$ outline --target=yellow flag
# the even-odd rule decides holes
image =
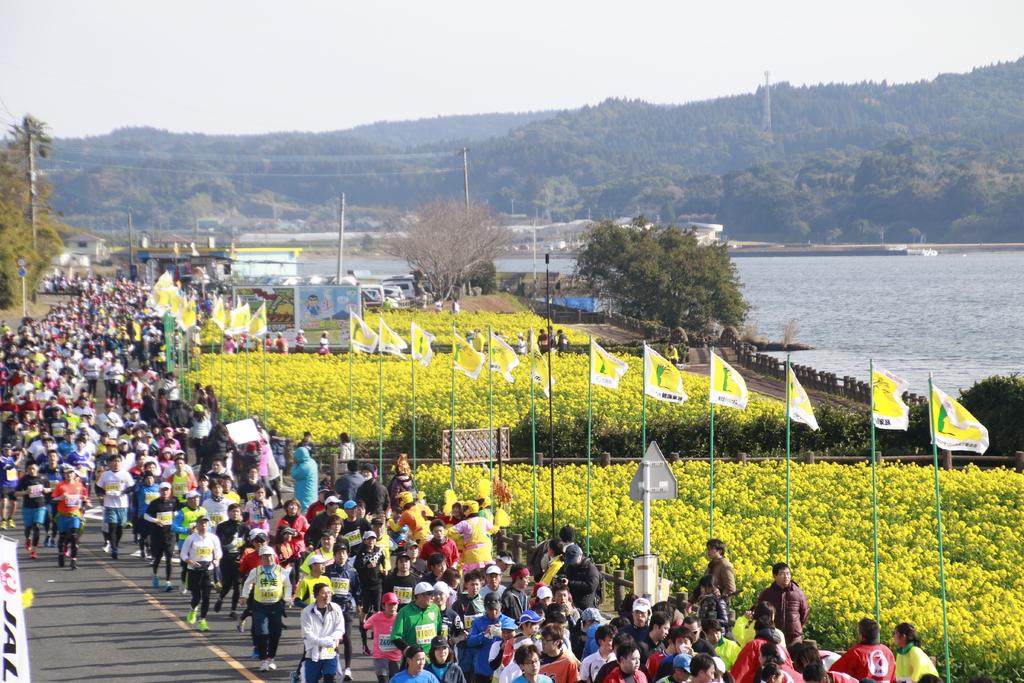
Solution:
[[[372,353],[376,351],[378,336],[362,319],[355,311],[350,309],[350,344],[351,350],[367,353]]]
[[[242,302],[230,311],[228,319],[228,326],[225,332],[231,334],[240,334],[248,331],[251,320],[251,311],[247,302]]]
[[[540,354],[539,344],[537,340],[537,336],[533,328],[530,328],[529,332],[528,347],[528,352],[532,354]]]
[[[431,344],[435,341],[435,336],[419,327],[415,322],[412,322],[410,329],[411,351],[412,357],[423,366],[429,366],[434,354]]]
[[[160,314],[164,314],[172,309],[172,302],[176,295],[176,288],[164,289],[154,290],[155,295],[152,307]]]
[[[819,427],[813,412],[812,404],[806,392],[798,380],[790,364],[788,375],[789,386],[788,391],[789,395],[788,414],[790,420],[808,425],[811,429],[817,431]]]
[[[513,371],[519,364],[518,356],[512,348],[503,340],[491,331],[489,341],[490,345],[491,363],[491,369],[499,371],[508,382],[513,383],[514,381]]]
[[[472,344],[456,333],[453,332],[453,363],[456,369],[472,379],[477,379],[485,363],[485,355],[473,348]]]
[[[906,381],[892,373],[876,366],[872,370],[871,386],[872,390],[872,417],[876,428],[895,430],[907,430],[909,426],[909,407],[904,403],[902,396],[909,386]]]
[[[195,327],[197,323],[197,317],[196,304],[195,300],[189,298],[184,300],[180,314],[177,319],[177,321],[182,330],[187,331]]]
[[[530,352],[531,368],[531,375],[532,381],[540,385],[545,398],[549,397],[549,388],[548,359],[548,355]],[[550,384],[553,387],[556,382],[554,377],[551,377]]]
[[[156,281],[153,286],[153,291],[158,291],[172,289],[177,289],[170,271],[165,271]]]
[[[591,355],[590,378],[591,383],[611,389],[617,389],[621,378],[629,368],[628,364],[607,352],[591,339]]]
[[[403,351],[408,348],[407,343],[395,332],[385,324],[382,317],[379,317],[379,326],[378,347],[381,352],[397,356],[404,359]]]
[[[937,447],[948,450],[970,451],[982,454],[987,450],[989,443],[989,432],[966,408],[932,384],[929,406],[933,441]]]
[[[169,307],[168,311],[175,319],[179,319],[185,302],[184,298],[178,290],[174,289],[175,290],[168,290],[167,294],[169,301]]]
[[[250,335],[257,337],[265,335],[268,332],[267,323],[266,305],[264,301],[260,306],[254,315],[252,315],[249,330]]]
[[[644,349],[644,390],[645,394],[659,400],[680,404],[684,403],[688,397],[684,389],[684,382],[681,372],[665,358],[645,344]]]
[[[173,252],[176,259],[180,256],[180,251],[179,246],[177,242],[173,242]]]
[[[710,366],[710,402],[739,409],[745,409],[748,401],[748,391],[744,380],[741,375],[732,368],[724,359],[712,351]]]
[[[215,298],[213,302],[213,306],[210,318],[213,324],[214,324],[223,332],[227,326],[228,322],[228,318],[222,297],[218,295]]]

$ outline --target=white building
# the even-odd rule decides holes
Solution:
[[[65,240],[65,251],[70,260],[84,264],[106,262],[110,257],[109,248],[105,239],[87,234],[69,235]]]
[[[699,244],[706,245],[715,244],[721,241],[724,228],[723,224],[700,223],[690,221],[681,226],[685,229],[693,231],[697,239]]]

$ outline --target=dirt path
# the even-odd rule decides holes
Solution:
[[[609,324],[574,324],[564,326],[584,334],[592,336],[600,342],[608,342],[618,344],[627,344],[642,339],[642,335],[631,331],[622,329]]]

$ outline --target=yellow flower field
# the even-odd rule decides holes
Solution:
[[[348,355],[267,355],[267,416],[269,424],[289,438],[300,438],[308,429],[316,442],[334,441],[345,430],[359,439],[376,441],[378,430],[378,361],[376,355],[353,355],[353,424],[349,430],[348,411]],[[204,355],[199,358],[199,371],[192,374],[192,380],[213,385],[224,407],[241,409],[246,404],[246,365],[249,369],[249,407],[252,412],[263,413],[263,355],[257,352],[232,356]],[[639,433],[641,416],[639,410],[642,369],[639,357],[625,358],[631,366],[617,391],[594,387],[594,413],[600,428]],[[555,425],[567,425],[585,417],[587,404],[588,358],[580,353],[553,357]],[[420,419],[433,419],[447,427],[450,420],[451,354],[437,354],[429,367],[417,366],[417,414]],[[411,411],[411,362],[386,355],[383,362],[384,384],[384,441],[390,441],[397,426]],[[515,384],[509,384],[495,371],[493,381],[494,426],[514,426],[529,418],[529,361],[523,357],[514,372]],[[488,423],[487,370],[475,381],[456,373],[457,428],[487,427]],[[680,406],[649,400],[648,414],[680,420],[694,420],[706,417],[708,390],[706,377],[686,374],[686,388],[691,400]],[[765,414],[782,415],[781,403],[756,397],[742,414],[735,412],[734,419],[754,420]],[[546,400],[537,387],[538,412],[545,410]],[[420,444],[427,451],[439,448],[439,443]]]
[[[1024,664],[1024,562],[1024,477],[1005,470],[968,469],[941,473],[950,629],[955,681],[985,671],[1000,681],[1021,680]],[[855,640],[857,619],[874,614],[869,468],[865,465],[814,464],[793,466],[792,541],[794,579],[806,592],[811,607],[809,631],[825,647],[845,649]],[[942,658],[942,630],[931,468],[889,465],[879,471],[882,624],[885,637],[899,621],[912,621],[923,635],[926,652]],[[716,467],[715,535],[725,540],[742,591],[733,606],[745,607],[771,582],[770,565],[785,558],[784,523],[784,469],[782,463],[748,464],[722,463]],[[681,494],[677,500],[652,503],[652,547],[661,555],[665,573],[675,581],[675,590],[693,586],[707,564],[703,554],[707,534],[708,466],[693,462],[673,465]],[[636,465],[592,468],[592,554],[613,567],[628,568],[642,545],[641,506],[628,498],[628,486]],[[557,523],[585,528],[586,467],[570,466],[556,468]],[[532,537],[532,472],[529,466],[506,466],[504,476],[515,497],[508,510],[516,530]],[[420,467],[416,482],[433,500],[441,496],[449,481],[448,467],[433,465]],[[549,470],[541,469],[538,489],[542,539],[550,528]],[[482,469],[462,466],[456,471],[459,496],[472,497]]]
[[[538,333],[546,328],[546,319],[531,312],[509,313],[463,312],[455,315],[448,311],[437,313],[431,311],[399,310],[381,314],[385,323],[408,341],[410,324],[413,320],[422,328],[438,336],[439,340],[449,337],[454,323],[461,334],[473,330],[486,333],[489,324],[495,333],[500,334],[506,341],[514,346],[517,333],[522,333],[525,337],[531,327]],[[569,327],[554,325],[553,331],[563,330],[572,344],[586,344],[588,340],[587,336]],[[377,313],[367,313],[366,319],[369,324],[374,325],[377,318]]]

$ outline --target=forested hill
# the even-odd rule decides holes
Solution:
[[[405,208],[438,195],[461,192],[461,163],[452,153],[463,144],[470,146],[471,194],[502,211],[538,212],[556,219],[628,215],[641,211],[667,221],[693,215],[725,223],[730,237],[806,241],[906,240],[1024,240],[1024,59],[1020,60],[910,84],[864,83],[795,87],[782,82],[771,87],[772,128],[762,129],[763,92],[675,106],[611,99],[598,105],[559,113],[452,117],[370,125],[334,133],[286,133],[257,136],[176,135],[150,129],[128,129],[93,138],[57,141],[47,169],[56,186],[53,203],[72,217],[89,218],[133,208],[138,221],[190,225],[194,215],[257,214],[273,203],[295,217],[329,220],[332,200],[343,190],[353,205]]]

